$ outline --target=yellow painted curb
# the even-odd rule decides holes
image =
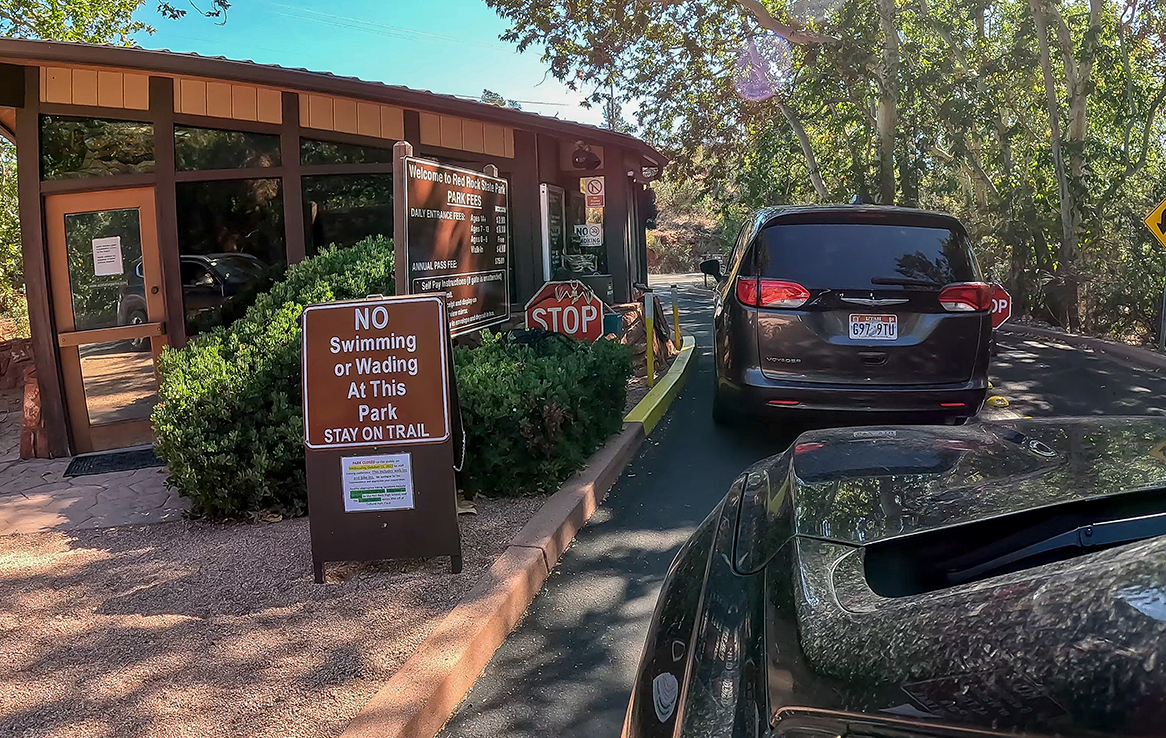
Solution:
[[[687,335],[683,337],[681,350],[666,374],[628,414],[625,418],[626,423],[641,423],[647,436],[663,416],[683,386],[688,376],[697,364],[694,358],[695,339],[691,336]]]

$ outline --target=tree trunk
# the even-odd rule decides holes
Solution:
[[[791,126],[799,142],[806,161],[810,180],[820,200],[825,201],[829,198],[829,194],[821,174],[811,142],[797,114],[780,98],[775,98],[781,111]]]
[[[877,0],[882,41],[882,53],[878,76],[879,91],[876,115],[876,125],[878,144],[879,200],[880,204],[894,204],[896,188],[894,162],[897,121],[899,42],[896,18],[895,0]]]
[[[1048,39],[1048,19],[1042,0],[1028,0],[1035,22],[1051,137],[1051,150],[1058,187],[1059,207],[1062,230],[1058,275],[1061,279],[1061,286],[1054,291],[1055,305],[1051,306],[1059,321],[1066,327],[1073,330],[1080,326],[1077,314],[1077,285],[1072,266],[1076,261],[1077,241],[1077,230],[1074,215],[1074,200],[1064,159],[1060,123],[1060,105],[1057,98],[1056,82],[1053,76]],[[1076,79],[1067,79],[1067,88],[1072,92]],[[1066,70],[1068,74],[1070,60],[1066,60]],[[1070,75],[1075,77],[1075,71]]]

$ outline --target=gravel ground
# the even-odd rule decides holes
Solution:
[[[307,519],[261,524],[225,524],[187,521],[157,525],[0,538],[0,737],[96,738],[269,736],[335,736],[477,581],[544,499],[477,501],[478,515],[461,515],[464,572],[451,576],[447,559],[330,566],[328,585],[313,585]]]

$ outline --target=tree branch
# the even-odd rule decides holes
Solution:
[[[808,170],[811,181],[819,198],[823,201],[828,200],[829,194],[819,168],[812,144],[798,116],[781,98],[777,97],[775,99],[781,111],[786,118],[798,139],[807,163]]]
[[[750,12],[762,27],[774,32],[781,36],[791,43],[798,44],[824,44],[838,42],[839,38],[824,34],[820,34],[781,22],[773,16],[769,12],[759,0],[732,0]],[[686,0],[647,0],[651,3],[667,7],[681,4]]]

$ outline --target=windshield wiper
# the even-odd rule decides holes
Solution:
[[[976,580],[991,572],[1001,569],[1011,564],[1060,549],[1073,548],[1085,549],[1108,546],[1140,540],[1166,534],[1166,513],[1148,515],[1085,525],[960,571],[949,572],[947,576],[949,586]]]
[[[929,280],[906,278],[872,278],[871,283],[875,285],[910,286],[932,288],[939,288],[944,286],[941,283]]]

